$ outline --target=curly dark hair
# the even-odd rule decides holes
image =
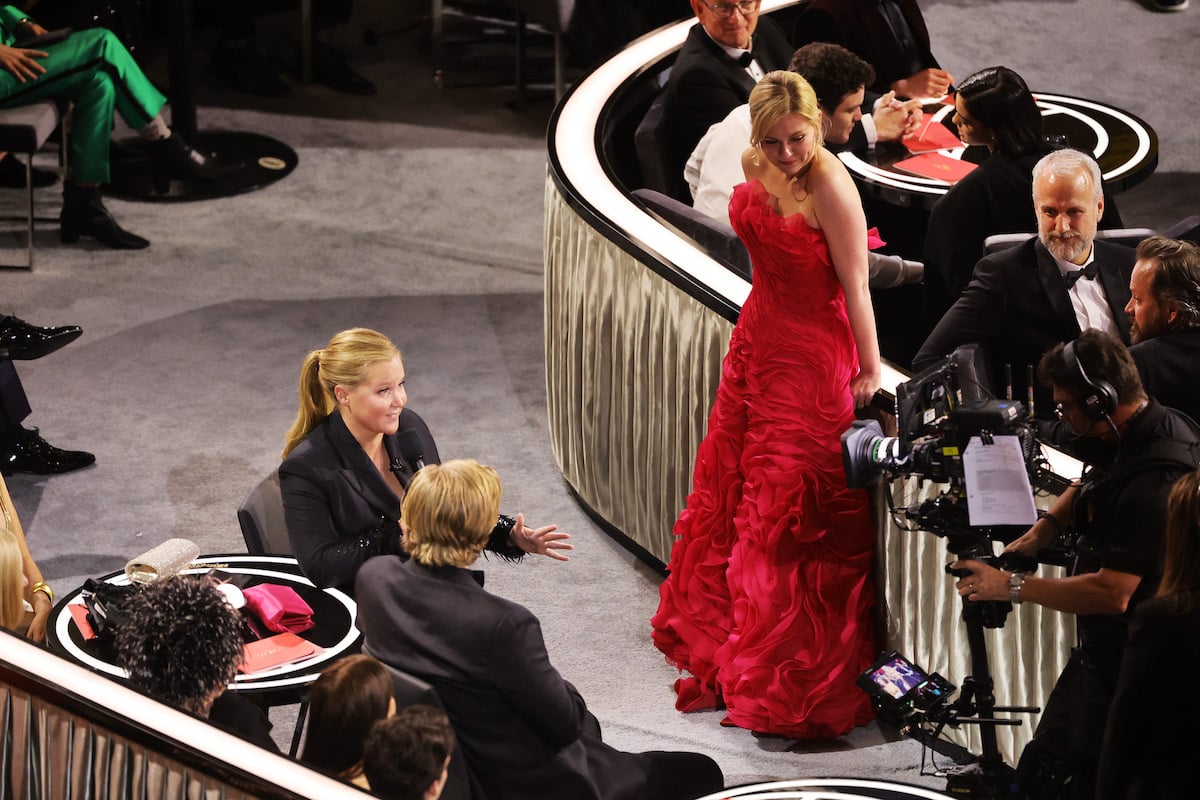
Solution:
[[[211,580],[205,577],[180,575],[154,582],[124,602],[122,619],[115,632],[116,661],[128,672],[132,684],[156,700],[206,716],[209,701],[215,690],[232,680],[243,657],[240,615],[226,600]]]
[[[833,111],[839,106],[845,96],[857,91],[860,87],[869,86],[874,82],[875,72],[871,65],[847,49],[838,45],[824,42],[814,42],[795,50],[789,67],[790,71],[798,73],[809,82],[817,96],[819,105],[827,111]]]

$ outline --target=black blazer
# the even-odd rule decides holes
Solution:
[[[538,619],[523,606],[483,590],[483,573],[451,567],[429,568],[393,557],[381,557],[364,564],[357,577],[358,625],[365,635],[364,652],[434,686],[452,723],[471,773],[478,779],[488,800],[631,800],[645,798],[648,764],[645,756],[620,752],[601,742],[599,725],[577,690],[560,675],[549,661]]]
[[[756,81],[696,23],[691,29],[671,69],[669,80],[665,88],[665,127],[668,155],[667,174],[682,175],[688,157],[711,125],[720,121],[734,108],[747,102]],[[788,68],[793,50],[779,26],[767,16],[760,16],[752,41],[751,51],[764,72]]]
[[[828,42],[840,45],[853,52],[874,67],[876,75],[875,83],[870,88],[882,94],[889,91],[892,82],[909,77],[913,72],[908,64],[891,28],[879,7],[877,0],[811,0],[806,9],[798,18],[793,37],[796,48],[812,42]],[[916,0],[900,0],[900,8],[913,34],[924,61],[923,68],[939,66],[931,51],[928,31]]]
[[[351,592],[356,571],[369,557],[385,552],[398,552],[400,499],[395,495],[346,426],[336,410],[310,432],[278,467],[285,521],[292,548],[305,575],[321,588],[338,587]],[[383,438],[395,475],[406,488],[417,466],[404,460],[399,450],[398,439],[401,431],[415,429],[423,445],[423,463],[440,463],[437,447],[427,426],[416,413],[406,408],[401,412],[398,433]]]
[[[1072,341],[1081,333],[1065,283],[1052,256],[1035,236],[1021,245],[987,256],[976,265],[970,284],[929,335],[912,363],[918,373],[961,345],[974,342],[981,342],[992,376],[991,390],[998,396],[1004,396],[1003,364],[1012,364],[1015,400],[1026,401],[1026,365],[1037,365],[1043,353],[1060,342]],[[1098,275],[1123,341],[1129,343],[1129,323],[1123,309],[1130,299],[1129,280],[1134,261],[1133,249],[1097,240],[1094,244]],[[1035,379],[1035,393],[1039,412],[1050,412],[1049,393]]]
[[[1138,369],[1145,391],[1164,405],[1186,414],[1196,421],[1200,421],[1200,396],[1195,387],[1195,372],[1200,362],[1200,330],[1187,330],[1178,332],[1173,332],[1138,343],[1130,348],[1130,353]]]

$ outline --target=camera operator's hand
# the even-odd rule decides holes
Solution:
[[[973,602],[991,600],[1008,600],[1010,596],[1009,589],[1009,581],[1010,573],[994,568],[977,560],[961,560],[950,563],[951,570],[968,570],[969,574],[960,577],[955,585],[959,595]]]

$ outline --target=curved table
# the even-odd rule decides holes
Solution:
[[[1096,155],[1106,187],[1113,193],[1123,192],[1137,185],[1152,174],[1158,162],[1158,138],[1154,130],[1141,119],[1118,108],[1094,100],[1037,92],[1035,97],[1043,118],[1044,133],[1048,136],[1061,136],[1074,147]],[[929,208],[948,191],[950,184],[944,181],[918,176],[893,168],[896,162],[909,157],[911,153],[899,142],[884,142],[865,152],[842,152],[838,156],[852,173],[862,192],[897,205]],[[940,103],[926,108],[926,113],[955,131],[950,119],[954,112],[953,106]],[[936,151],[955,158],[961,158],[967,147],[959,147]]]
[[[648,562],[666,563],[672,544],[672,526],[689,490],[696,449],[703,434],[734,321],[750,284],[717,262],[676,231],[663,225],[637,203],[609,160],[611,131],[632,129],[615,118],[635,95],[652,96],[646,85],[684,41],[691,20],[663,27],[631,43],[581,79],[553,112],[548,134],[548,174],[545,186],[545,337],[549,425],[555,459],[582,504],[608,527],[622,533]],[[889,520],[878,494],[877,582],[889,646],[957,683],[970,672],[970,659],[959,618],[960,602],[942,568],[947,559],[945,545],[931,534],[902,532]],[[1007,628],[987,632],[998,704],[1041,705],[1064,664],[1074,636],[1074,618],[1026,604],[1009,617]],[[1002,750],[1010,761],[1028,739],[1032,725],[998,731]],[[897,481],[898,505],[910,503],[926,492],[913,481]],[[885,364],[884,385],[890,389],[908,377]],[[1078,475],[1079,464],[1062,459],[1055,469],[1062,476]],[[978,734],[959,730],[955,737],[978,752]],[[787,8],[791,0],[763,0],[764,13]]]
[[[295,692],[316,680],[321,670],[331,662],[355,650],[362,637],[355,625],[357,606],[352,598],[337,589],[318,589],[301,573],[296,559],[284,556],[257,556],[238,554],[202,556],[181,574],[202,574],[211,569],[218,569],[231,574],[240,588],[265,582],[291,586],[314,611],[316,626],[300,635],[325,649],[323,653],[295,664],[286,664],[249,674],[238,674],[229,687],[232,691],[266,694],[268,703],[287,702],[298,696]],[[128,676],[116,663],[111,643],[100,639],[85,640],[74,622],[68,605],[81,603],[82,587],[61,598],[52,611],[47,630],[47,642],[52,650],[76,662],[105,674],[122,679]],[[114,584],[129,584],[123,570],[105,576],[101,579]]]

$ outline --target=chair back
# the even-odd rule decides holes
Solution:
[[[1155,234],[1153,230],[1146,228],[1120,228],[1116,229],[1101,229],[1097,231],[1095,239],[1130,247],[1135,247],[1144,239]],[[987,237],[984,242],[984,256],[989,255],[1021,244],[1037,234],[1027,233],[1015,233],[995,234]]]
[[[446,713],[436,690],[432,685],[410,674],[389,665],[385,664],[393,680],[397,711],[418,704],[430,706]],[[486,800],[482,789],[469,771],[460,746],[456,741],[454,751],[450,758],[447,781],[441,795],[442,800]]]
[[[294,555],[286,529],[278,474],[277,470],[272,470],[250,493],[238,509],[237,515],[248,553],[252,555]]]
[[[682,235],[692,240],[709,255],[745,279],[750,280],[752,268],[748,252],[729,223],[714,219],[684,203],[653,189],[637,189],[632,192],[633,196],[642,202],[650,213]]]
[[[642,180],[642,186],[659,192],[680,201],[690,197],[683,177],[683,163],[675,164],[672,150],[667,137],[666,100],[668,93],[665,88],[655,97],[635,131],[635,147]]]
[[[1161,235],[1173,239],[1190,241],[1194,243],[1200,244],[1200,215],[1192,215],[1172,225],[1163,231]]]

